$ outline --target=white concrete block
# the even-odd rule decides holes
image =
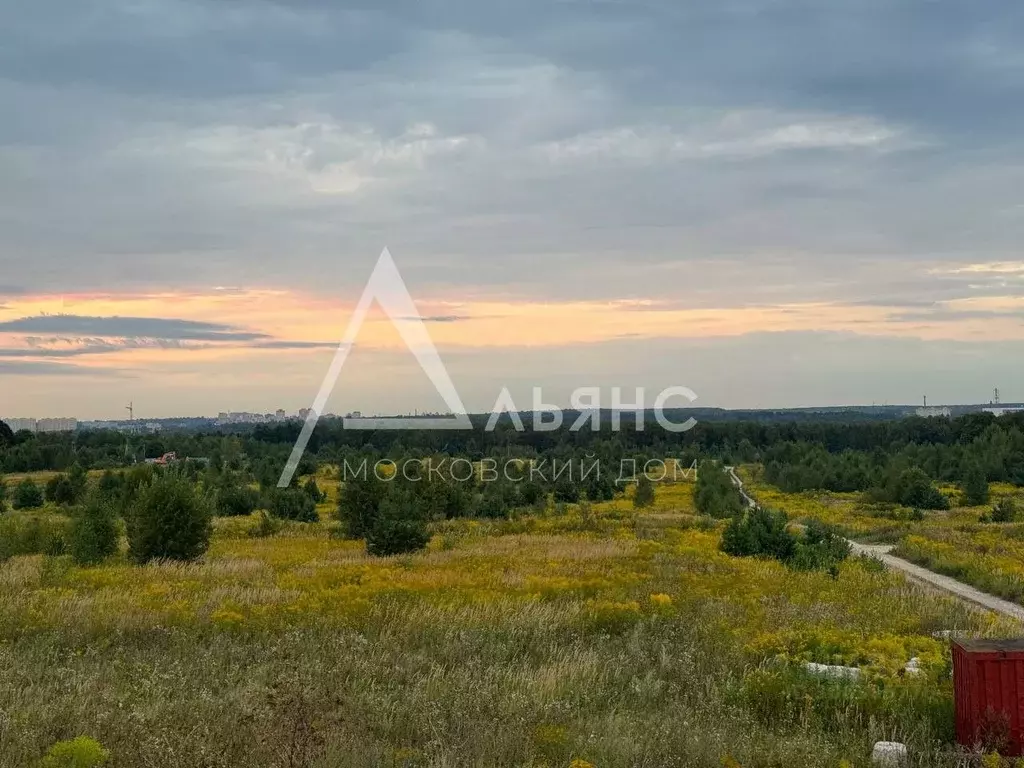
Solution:
[[[906,764],[907,758],[907,748],[904,744],[896,742],[876,742],[873,748],[872,757],[872,765],[879,766],[885,768],[897,768]]]
[[[832,678],[849,679],[855,680],[859,679],[861,672],[860,668],[820,664],[812,662],[808,662],[804,665],[806,670],[814,674]]]

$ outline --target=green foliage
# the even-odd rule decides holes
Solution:
[[[121,489],[123,484],[121,476],[107,469],[101,477],[97,485],[97,491],[107,498],[113,498],[117,496]]]
[[[641,474],[633,498],[633,504],[635,508],[644,508],[653,505],[655,498],[655,492],[653,484],[646,474]]]
[[[47,500],[60,506],[70,506],[76,504],[80,497],[80,489],[75,486],[69,476],[65,475],[55,475],[45,484],[45,495]]]
[[[87,736],[80,736],[71,740],[58,742],[50,748],[40,764],[40,768],[98,768],[107,762],[111,754],[97,741]]]
[[[269,511],[272,516],[281,519],[303,522],[317,522],[319,519],[314,501],[304,490],[289,488],[284,489],[275,489],[270,495]]]
[[[788,517],[784,512],[760,508],[756,508],[744,514],[739,514],[733,517],[723,532],[720,549],[727,554],[745,557],[761,556],[786,561],[792,557],[796,548],[796,538],[787,531]]]
[[[42,507],[44,502],[44,498],[43,493],[35,482],[30,478],[24,478],[15,488],[12,503],[13,508],[17,510],[32,509]]]
[[[555,482],[553,490],[553,497],[555,502],[566,503],[575,503],[579,501],[580,497],[580,487],[571,478],[563,476]]]
[[[962,488],[967,506],[980,506],[989,502],[989,487],[986,475],[981,465],[973,461],[965,470],[962,482]]]
[[[164,559],[184,561],[196,559],[207,550],[212,529],[211,520],[211,505],[189,481],[170,475],[164,475],[157,478],[141,491],[128,516],[128,528],[129,548],[132,559],[141,564],[154,559]]]
[[[5,513],[7,506],[7,489],[6,484],[0,475],[0,514]]]
[[[68,520],[60,516],[48,514],[12,515],[0,518],[0,562],[14,556],[38,554],[61,555],[66,551]]]
[[[68,534],[68,549],[75,563],[79,565],[95,565],[118,551],[119,531],[116,513],[111,502],[96,492],[85,505],[72,516]]]
[[[215,506],[216,514],[220,516],[246,516],[251,514],[257,507],[259,503],[259,494],[255,489],[236,484],[226,483],[217,488]]]
[[[817,520],[811,520],[806,526],[803,536],[797,538],[795,550],[788,564],[796,570],[834,570],[839,563],[847,559],[851,552],[850,544],[841,536],[828,526]]]
[[[1005,523],[1014,522],[1017,517],[1017,509],[1015,501],[1011,498],[1007,497],[1000,500],[993,508],[991,515],[992,522],[1001,523]]]
[[[719,549],[730,555],[748,557],[766,557],[778,560],[797,570],[834,570],[850,555],[850,545],[832,529],[819,521],[811,520],[801,535],[792,534],[788,528],[788,517],[785,512],[756,508],[745,514],[734,516],[723,532]]]
[[[933,484],[929,476],[920,467],[912,467],[895,474],[891,477],[884,490],[884,499],[891,502],[907,507],[934,510],[944,510],[949,508],[949,501]]]
[[[728,518],[742,513],[744,509],[742,497],[725,469],[714,462],[706,462],[698,469],[694,498],[695,505],[699,513],[719,519]]]
[[[307,494],[314,504],[319,504],[325,499],[325,495],[320,489],[314,477],[311,475],[303,486],[303,492]]]
[[[415,494],[399,485],[390,486],[380,504],[379,512],[366,537],[367,553],[376,556],[386,556],[407,553],[423,549],[431,538]]]
[[[338,507],[338,519],[342,522],[350,538],[365,538],[376,520],[380,503],[385,491],[385,484],[372,476],[348,478],[340,488]]]
[[[283,528],[283,521],[270,516],[265,510],[261,510],[258,515],[256,525],[249,530],[249,536],[253,538],[264,538],[275,535]]]

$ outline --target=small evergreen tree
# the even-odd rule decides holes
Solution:
[[[42,507],[44,503],[44,497],[42,491],[31,478],[25,478],[16,486],[13,497],[12,504],[15,510],[32,509]]]
[[[423,549],[430,540],[430,535],[420,507],[414,494],[407,489],[394,485],[381,501],[378,514],[366,537],[368,555],[383,556],[407,553]]]
[[[654,502],[655,498],[655,492],[654,485],[645,473],[640,475],[633,498],[633,504],[635,508],[643,508],[651,506]]]
[[[317,522],[319,519],[314,502],[304,490],[287,488],[285,489],[277,489],[271,494],[269,511],[271,515],[277,518],[303,522]]]
[[[989,488],[986,475],[979,463],[975,462],[966,467],[962,482],[962,488],[967,506],[980,506],[986,504],[989,499]]]
[[[303,490],[312,500],[314,504],[318,504],[324,500],[325,496],[320,489],[314,477],[310,476],[303,486]]]
[[[119,534],[116,513],[110,501],[98,494],[94,494],[81,509],[72,516],[68,544],[70,553],[74,561],[80,565],[92,565],[102,561],[117,551]]]
[[[338,510],[338,519],[345,525],[348,535],[352,538],[365,538],[379,516],[379,507],[385,491],[385,483],[373,477],[356,477],[345,481],[339,493]]]
[[[212,529],[211,518],[211,506],[206,498],[200,495],[191,483],[172,475],[158,476],[150,485],[144,487],[129,511],[128,520],[129,548],[132,559],[142,564],[154,559],[164,559],[186,561],[198,558],[207,550]]]

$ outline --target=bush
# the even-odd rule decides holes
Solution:
[[[221,516],[248,516],[257,508],[259,501],[259,493],[251,488],[235,485],[227,485],[218,489],[216,497],[216,513]]]
[[[973,462],[965,471],[962,483],[962,488],[966,506],[980,506],[986,504],[989,499],[989,489],[986,474],[979,464]]]
[[[639,508],[643,508],[651,506],[654,502],[655,496],[654,486],[646,474],[642,474],[638,481],[633,500],[634,507]]]
[[[783,512],[760,508],[756,508],[744,514],[734,516],[723,533],[720,545],[721,551],[734,556],[754,557],[761,556],[787,561],[793,556],[796,548],[796,538],[788,532],[788,516]]]
[[[991,515],[992,522],[1002,523],[1015,522],[1017,515],[1017,510],[1015,502],[1012,498],[1003,498],[994,506]]]
[[[789,563],[795,570],[833,570],[850,555],[851,547],[849,543],[832,529],[819,521],[813,519],[808,524],[802,537],[797,540],[795,551]]]
[[[744,509],[742,497],[725,469],[711,462],[705,462],[699,469],[694,494],[694,502],[699,513],[719,519],[728,518],[742,513]]]
[[[75,486],[67,475],[56,475],[49,480],[45,487],[45,493],[46,499],[52,503],[62,506],[70,506],[76,504],[79,498],[79,493]]]
[[[41,768],[97,768],[107,763],[110,753],[97,740],[84,736],[80,736],[72,740],[58,742],[50,748],[40,764]]]
[[[381,501],[377,518],[366,536],[368,554],[376,556],[384,556],[400,554],[416,551],[424,548],[430,540],[430,535],[415,496],[409,491],[400,487],[394,487]]]
[[[303,486],[303,492],[307,494],[314,504],[318,504],[325,500],[325,495],[319,488],[314,477],[310,477]]]
[[[142,563],[155,559],[164,559],[184,561],[196,559],[207,550],[212,529],[210,503],[200,495],[192,484],[171,475],[159,477],[142,490],[128,517],[129,550],[134,561]]]
[[[92,497],[72,518],[68,534],[68,549],[75,563],[81,565],[94,565],[117,552],[119,533],[116,514],[110,502],[98,494]]]
[[[256,525],[249,530],[249,536],[253,538],[264,538],[274,535],[280,531],[283,526],[282,521],[272,517],[265,511],[261,510],[258,517]]]
[[[17,510],[38,508],[43,506],[44,500],[43,494],[39,487],[30,478],[26,478],[16,486],[12,503],[13,508]]]
[[[6,485],[1,476],[0,479],[0,514],[6,511],[7,490]]]
[[[301,522],[319,522],[315,504],[309,495],[304,490],[290,489],[278,489],[271,493],[269,509],[270,514],[276,518]]]
[[[579,501],[580,495],[580,489],[578,485],[569,478],[560,478],[555,484],[553,490],[553,497],[555,502],[568,503],[575,503]]]
[[[60,516],[48,515],[16,515],[0,519],[0,562],[14,556],[39,554],[60,555],[66,551],[67,532],[68,524],[66,519]]]
[[[357,478],[346,480],[340,491],[338,505],[338,519],[346,527],[347,533],[351,538],[365,538],[377,519],[380,504],[385,492],[385,483],[372,477]]]
[[[797,570],[829,570],[837,574],[838,564],[850,555],[850,545],[830,527],[816,520],[809,522],[801,536],[793,535],[788,529],[788,517],[784,512],[757,508],[744,515],[736,515],[725,528],[720,545],[721,551],[734,556],[759,557],[769,557],[780,561]]]

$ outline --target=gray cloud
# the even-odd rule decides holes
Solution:
[[[969,4],[952,0],[724,0],[715,3],[669,0],[530,0],[509,4],[446,0],[368,2],[220,0],[41,0],[0,6],[0,99],[7,108],[0,126],[0,274],[18,288],[0,288],[0,296],[39,292],[269,286],[357,296],[382,246],[389,244],[414,295],[425,298],[652,299],[682,307],[747,306],[813,302],[918,308],[979,296],[1024,296],[1021,276],[951,273],[964,264],[1018,260],[1024,235],[1024,137],[1024,8],[1011,0]],[[276,340],[242,328],[168,320],[144,328],[126,318],[6,329],[17,333],[317,349],[316,342]]]
[[[41,315],[0,322],[0,333],[87,334],[98,337],[135,337],[147,339],[186,341],[236,342],[255,341],[268,338],[266,334],[240,330],[227,325],[169,318],[118,317],[99,317],[64,314]]]

